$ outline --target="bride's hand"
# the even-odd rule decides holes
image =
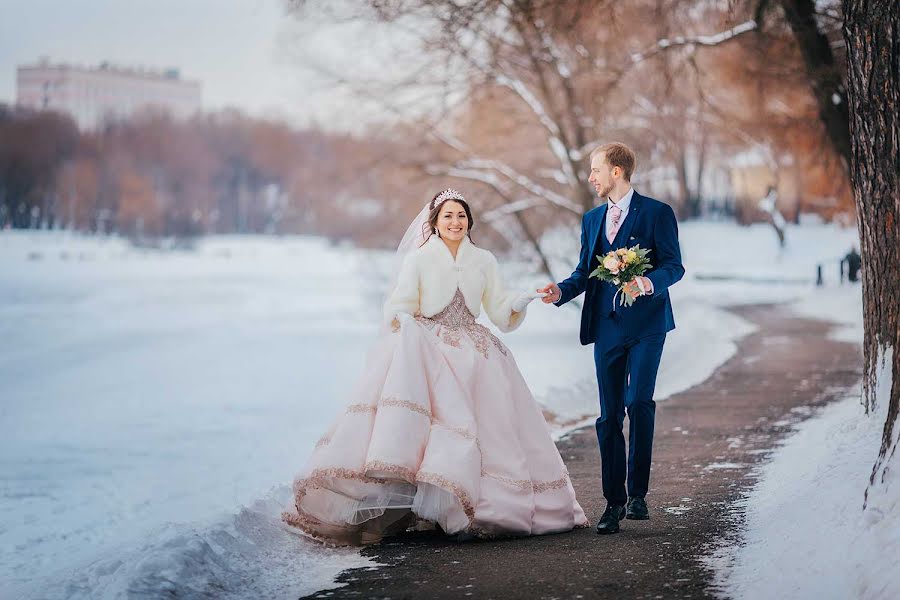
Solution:
[[[531,301],[539,297],[543,297],[543,293],[537,293],[528,291],[521,294],[514,300],[511,307],[513,312],[522,312]]]
[[[402,323],[410,321],[414,319],[413,315],[403,312],[399,312],[394,318],[391,323],[392,329],[395,332],[399,331],[401,327]]]

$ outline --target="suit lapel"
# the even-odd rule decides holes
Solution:
[[[628,247],[628,241],[636,219],[641,208],[641,196],[635,191],[632,198],[626,218],[613,241],[612,246],[615,250],[621,247]]]
[[[605,218],[607,210],[607,205],[605,202],[600,208],[596,222],[596,229],[593,233],[593,238],[590,256],[590,260],[593,260],[595,256],[599,253],[598,251],[597,244],[599,240],[599,235],[605,235]],[[601,243],[601,250],[602,248],[602,241]]]

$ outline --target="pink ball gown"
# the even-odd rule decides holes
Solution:
[[[457,288],[449,305],[430,317],[401,315],[400,326],[384,333],[370,352],[365,370],[355,386],[348,404],[316,446],[303,470],[294,480],[294,509],[282,514],[283,520],[311,538],[335,544],[366,544],[403,529],[420,519],[434,523],[449,535],[464,532],[481,537],[548,534],[588,525],[540,407],[530,392],[509,349],[484,326],[480,325],[467,307],[463,293]]]

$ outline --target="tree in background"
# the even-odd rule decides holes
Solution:
[[[626,3],[586,1],[483,0],[461,3],[450,0],[364,0],[331,19],[392,25],[420,40],[412,55],[394,60],[417,66],[397,79],[382,81],[319,64],[320,73],[356,93],[362,102],[380,102],[385,112],[410,125],[419,148],[394,162],[420,171],[442,186],[451,177],[478,196],[485,219],[514,246],[531,249],[546,272],[550,261],[537,241],[546,228],[574,222],[596,202],[586,182],[586,154],[601,141],[619,139],[634,147],[640,158],[635,183],[642,190],[671,204],[683,219],[702,214],[706,200],[723,208],[733,206],[732,192],[742,193],[741,222],[769,219],[757,206],[770,184],[779,188],[779,210],[796,220],[803,209],[829,217],[851,210],[848,178],[823,130],[798,44],[780,12],[762,11],[766,26],[761,30],[754,18],[756,4],[699,3],[686,0],[648,0]],[[734,173],[751,154],[772,174],[749,189],[734,186]],[[304,18],[336,9],[319,2],[293,0],[294,14]],[[414,120],[415,108],[430,101],[440,108]]]
[[[407,157],[398,157],[402,164],[416,168],[436,181],[459,180],[480,197],[484,221],[518,247],[531,247],[545,272],[551,263],[538,242],[547,226],[574,223],[596,203],[587,181],[587,154],[601,142],[616,138],[632,145],[642,159],[635,183],[647,192],[672,202],[682,213],[698,212],[700,185],[709,157],[725,154],[713,151],[719,139],[707,130],[727,125],[727,121],[712,122],[697,110],[693,79],[684,79],[684,61],[713,47],[730,44],[754,29],[750,22],[709,25],[708,13],[715,7],[698,11],[691,2],[604,2],[573,0],[549,3],[520,0],[481,0],[462,4],[446,0],[364,2],[359,14],[346,17],[392,24],[421,33],[419,60],[425,64],[399,83],[359,82],[359,95],[382,102],[387,113],[402,114],[412,90],[437,97],[440,109],[413,123],[417,139],[430,142]],[[321,8],[320,3],[293,2],[298,14]],[[329,73],[337,83],[348,84],[348,75],[339,69]],[[675,30],[692,34],[662,38]]]
[[[7,225],[14,227],[53,227],[56,223],[57,205],[53,187],[57,176],[66,161],[75,155],[80,136],[72,118],[55,113],[46,112],[17,115],[13,111],[0,109],[0,228]]]
[[[399,169],[377,169],[386,156],[396,155],[396,142],[382,138],[294,128],[282,122],[251,118],[235,111],[208,114],[183,122],[162,113],[147,111],[128,120],[111,122],[95,132],[79,132],[70,118],[51,112],[36,113],[0,108],[0,227],[29,228],[47,227],[126,235],[141,243],[156,244],[161,237],[187,238],[208,233],[304,233],[354,239],[363,245],[386,245],[406,227],[393,214],[409,192],[409,174]]]

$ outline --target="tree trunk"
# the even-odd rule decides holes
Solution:
[[[836,61],[828,39],[820,30],[816,21],[815,0],[781,0],[780,4],[802,55],[804,65],[826,134],[845,164],[849,165],[851,161],[851,146],[846,95],[840,68]],[[879,2],[886,6],[891,2]]]
[[[896,449],[894,433],[900,407],[900,254],[900,114],[900,17],[895,0],[844,0],[844,33],[848,54],[848,89],[852,146],[850,173],[857,209],[861,248],[864,325],[864,364],[863,397],[867,411],[873,409],[878,399],[875,395],[880,363],[892,353],[891,383],[881,449],[870,478],[870,485],[883,481],[887,463]]]
[[[690,188],[688,180],[686,152],[683,146],[679,150],[675,161],[676,170],[678,174],[678,185],[679,191],[678,206],[676,207],[679,218],[684,219],[692,216],[690,213]]]
[[[704,132],[700,139],[698,154],[698,163],[695,184],[692,191],[690,204],[691,208],[691,216],[698,219],[702,214],[702,203],[703,197],[702,192],[706,153],[706,136]]]

